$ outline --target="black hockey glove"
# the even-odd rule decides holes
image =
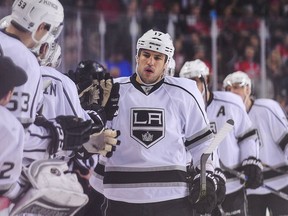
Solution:
[[[104,108],[106,113],[107,120],[111,121],[114,117],[118,115],[118,111],[119,107],[118,104],[120,95],[119,94],[119,83],[114,83],[111,90],[110,95],[106,104]]]
[[[104,108],[97,104],[91,104],[90,106],[89,104],[89,109],[87,110],[86,111],[92,120],[93,121],[92,128],[92,134],[101,132],[104,128],[106,124],[107,120],[106,119],[106,114]]]
[[[90,120],[84,121],[80,118],[73,116],[59,116],[54,119],[49,121],[42,116],[38,116],[36,119],[35,124],[39,126],[42,126],[50,131],[51,141],[48,147],[48,151],[50,155],[55,155],[58,151],[62,150],[66,151],[67,150],[76,150],[80,148],[82,144],[88,141],[91,133],[92,124]]]
[[[263,183],[263,176],[262,169],[263,171],[263,166],[260,160],[255,158],[256,157],[249,157],[249,158],[244,160],[242,163],[242,169],[244,173],[247,177],[247,179],[245,183],[245,187],[248,188],[255,189],[262,185]],[[244,182],[242,179],[241,181],[242,185]]]
[[[215,179],[216,177],[217,183],[217,188],[216,192],[217,198],[217,205],[221,204],[224,201],[226,192],[226,178],[223,172],[220,168],[216,168],[214,174]]]
[[[109,129],[105,129],[104,131],[100,133],[96,133],[91,135],[89,141],[83,144],[83,145],[75,154],[76,158],[81,159],[86,159],[90,158],[93,154],[99,154],[106,157],[111,157],[116,149],[116,146],[120,144],[120,141],[116,138],[120,135],[120,131],[116,130]]]
[[[211,216],[220,216],[225,215],[227,214],[222,214],[218,206],[216,206],[213,210],[211,214]]]
[[[112,120],[117,114],[118,109],[119,93],[119,83],[113,83],[113,78],[109,73],[105,73],[101,72],[88,75],[76,73],[69,71],[68,75],[75,83],[77,87],[80,101],[83,109],[88,110],[93,110],[97,112],[95,109],[90,107],[91,105],[95,106],[95,104],[104,108],[105,114],[107,116],[100,114],[103,120]]]
[[[197,213],[202,214],[211,213],[214,208],[216,207],[217,201],[216,191],[217,189],[217,182],[214,176],[211,172],[207,172],[206,175],[206,196],[205,196],[199,200],[198,200],[200,193],[200,174],[197,174],[194,178],[190,192],[189,196],[189,200],[195,209]]]
[[[82,186],[84,191],[84,193],[88,194],[91,190],[91,185],[90,187],[89,179],[91,175],[92,171],[92,167],[94,166],[94,161],[92,157],[91,157],[88,159],[82,160],[78,160],[78,159],[74,157],[70,159],[69,164],[72,170],[72,172],[76,173],[79,182]]]
[[[93,85],[93,81],[91,77],[90,76],[86,76],[85,79],[82,77],[80,77],[79,73],[74,72],[73,70],[69,70],[67,74],[66,75],[74,82],[76,86],[78,91],[78,95],[83,95],[91,89]]]
[[[187,165],[187,177],[186,177],[188,185],[189,191],[191,190],[193,183],[194,178],[199,172],[198,168],[197,171],[194,166],[191,163],[188,167]]]

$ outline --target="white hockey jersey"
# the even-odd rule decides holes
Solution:
[[[119,137],[121,144],[117,148],[112,157],[106,159],[105,169],[103,182],[104,184],[104,196],[112,200],[122,201],[132,203],[149,203],[181,198],[188,196],[188,189],[186,181],[186,166],[187,162],[186,155],[187,150],[191,152],[195,166],[199,165],[200,156],[210,143],[213,135],[209,128],[209,122],[204,107],[203,99],[194,81],[182,78],[166,77],[158,83],[147,94],[136,81],[136,73],[130,77],[119,78],[114,81],[120,83],[120,95],[118,116],[114,117],[110,127],[122,131]],[[209,164],[208,169],[213,171],[213,164]]]
[[[0,137],[1,142],[0,149],[1,154],[0,157],[0,197],[3,196],[7,197],[11,199],[14,199],[18,193],[20,189],[20,187],[17,182],[21,172],[22,166],[22,160],[24,145],[24,139],[25,137],[24,132],[24,128],[11,112],[4,107],[0,105],[0,132],[1,130]]]
[[[82,109],[75,84],[71,79],[55,69],[51,67],[41,66],[41,75],[44,83],[51,83],[43,90],[44,94],[43,105],[40,112],[47,119],[53,119],[60,115],[71,115],[76,116],[82,118],[86,120],[90,119],[89,115]],[[36,160],[46,158],[49,156],[47,152],[39,150],[40,151],[35,151],[39,145],[39,143],[43,143],[47,142],[46,136],[33,136],[33,143],[36,144],[29,149],[25,148],[24,156],[27,158]],[[29,133],[37,135],[42,133],[41,131],[41,127],[37,127],[34,125],[29,126]]]
[[[285,146],[288,142],[288,124],[286,114],[277,102],[271,99],[256,99],[248,113],[251,119],[259,134],[260,140],[260,158],[262,162],[274,168],[282,170],[287,173],[288,173],[288,163],[287,159],[284,154],[284,148],[281,144],[282,142]],[[288,174],[284,174],[272,170],[264,167],[263,178],[264,176],[264,183],[273,188],[278,190],[288,185]],[[271,192],[263,187],[260,187],[254,190],[250,189],[247,192],[247,194],[266,194]]]
[[[56,116],[63,115],[71,115],[79,117],[86,120],[90,118],[86,111],[82,109],[75,84],[70,78],[58,71],[54,68],[45,66],[41,66],[41,72],[44,83],[51,83],[48,87],[44,89],[44,97],[42,113],[47,119],[55,118]]]
[[[10,102],[6,107],[10,110],[17,119],[26,127],[33,123],[35,119],[37,110],[41,105],[43,97],[42,86],[42,82],[39,64],[36,58],[28,48],[18,39],[4,33],[0,30],[0,44],[3,50],[3,54],[11,58],[15,64],[19,66],[24,69],[27,74],[28,78],[27,82],[23,85],[14,88],[14,93]]]
[[[221,128],[228,119],[234,119],[234,128],[221,143],[218,148],[218,153],[219,157],[223,164],[230,168],[234,169],[240,167],[243,160],[248,158],[250,156],[258,157],[259,151],[259,145],[257,139],[256,129],[252,125],[252,123],[245,110],[244,104],[239,96],[229,92],[215,91],[211,93],[211,96],[208,102],[207,111],[208,118],[210,121],[211,130],[215,133]],[[226,172],[225,174],[227,178],[226,189],[226,193],[229,194],[239,190],[242,186],[237,178],[230,175]]]
[[[2,31],[0,31],[0,44],[3,50],[3,54],[11,58],[15,64],[19,66],[24,69],[27,74],[28,78],[27,82],[23,85],[14,88],[14,92],[12,97],[10,101],[6,106],[11,112],[22,124],[26,130],[25,136],[25,140],[24,151],[31,152],[28,154],[35,154],[32,152],[36,152],[43,155],[46,151],[49,141],[48,136],[48,132],[46,129],[37,126],[32,123],[35,121],[37,111],[41,107],[43,99],[42,81],[41,76],[40,67],[38,63],[37,59],[27,47],[17,38],[11,35],[5,33]],[[33,158],[28,158],[24,164],[29,164]],[[29,133],[30,128],[36,128],[33,130],[38,132],[36,133]],[[37,142],[39,141],[38,137],[42,137],[46,139],[41,142]]]

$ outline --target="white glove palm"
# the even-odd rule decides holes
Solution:
[[[77,152],[78,158],[85,158],[89,157],[94,154],[98,154],[102,155],[106,157],[111,157],[113,153],[116,149],[116,146],[120,144],[120,141],[116,138],[120,135],[120,131],[116,130],[108,129],[104,129],[102,132],[93,134],[90,137],[89,141],[83,144],[83,148],[81,148],[81,150]]]

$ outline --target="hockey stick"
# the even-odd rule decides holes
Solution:
[[[213,140],[209,146],[201,156],[200,167],[201,167],[200,180],[200,192],[197,202],[201,199],[206,196],[207,189],[206,186],[206,163],[209,157],[218,146],[224,139],[231,130],[232,130],[234,126],[234,122],[232,119],[228,119],[218,133],[215,136]]]
[[[284,174],[288,174],[288,172],[279,168],[276,168],[262,162],[263,167],[265,167],[269,169],[278,173]]]
[[[219,160],[221,168],[222,168],[230,173],[234,175],[239,179],[246,181],[247,181],[248,177],[243,173],[239,172],[224,165],[221,160]],[[284,193],[273,188],[265,184],[264,184],[260,186],[268,190],[272,193],[286,200],[288,200],[288,194]]]

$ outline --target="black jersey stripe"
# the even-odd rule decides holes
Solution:
[[[36,96],[38,91],[41,91],[39,89],[41,77],[40,77],[38,81],[36,90],[34,95],[33,98],[30,111],[30,117],[33,118],[33,108],[35,104]]]
[[[45,152],[48,150],[44,149],[40,149],[26,150],[24,148],[23,152],[29,153],[29,152],[33,153],[31,152]]]
[[[94,172],[102,176],[104,176],[105,168],[105,166],[103,164],[97,163],[96,167],[94,168]]]
[[[69,95],[65,89],[64,87],[63,90],[63,91],[69,104],[72,111],[74,115],[79,117],[77,114],[76,109],[75,111],[74,106],[69,96]]]
[[[279,143],[280,148],[284,151],[286,146],[288,143],[288,134],[286,134],[281,140]]]
[[[170,171],[164,170],[166,171],[161,171],[139,172],[118,172],[114,171],[106,172],[105,171],[104,184],[124,184],[155,183],[166,183],[181,182],[185,182],[186,184],[186,179],[187,175],[185,171],[175,170],[168,170]]]
[[[198,141],[203,140],[203,142],[213,137],[211,136],[213,135],[211,130],[207,130],[206,132],[201,135],[194,138],[195,139],[185,141],[185,147],[187,147],[194,144],[195,143],[200,142]]]
[[[254,129],[250,131],[245,134],[241,137],[238,138],[238,143],[239,143],[248,138],[253,136],[257,135],[257,133],[256,129]]]

